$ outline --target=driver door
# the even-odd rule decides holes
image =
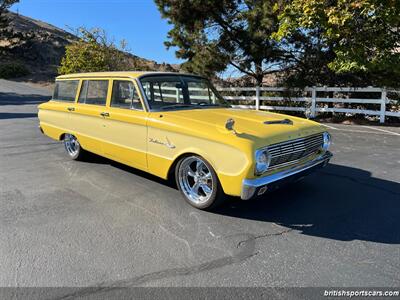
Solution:
[[[107,138],[104,144],[104,155],[110,158],[139,169],[147,170],[147,121],[148,113],[142,108],[144,107],[138,94],[136,85],[134,81],[127,79],[114,79],[110,84],[112,87],[111,96],[108,105],[107,114],[104,118],[104,128]]]

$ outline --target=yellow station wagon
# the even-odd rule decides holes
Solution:
[[[106,72],[64,75],[57,77],[53,97],[50,101],[39,105],[40,130],[53,139],[63,141],[69,157],[78,161],[88,151],[150,173],[165,179],[175,179],[177,186],[188,203],[200,209],[210,209],[222,202],[226,195],[238,196],[245,200],[258,196],[288,181],[298,180],[315,169],[326,165],[332,155],[328,150],[331,137],[321,124],[301,118],[274,113],[231,108],[207,79],[194,75],[175,73],[133,72]]]

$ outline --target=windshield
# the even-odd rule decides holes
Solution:
[[[185,109],[219,107],[225,107],[229,106],[225,100],[221,97],[209,81],[203,78],[199,77],[183,75],[153,75],[141,78],[140,80],[150,108],[152,110],[162,110]]]

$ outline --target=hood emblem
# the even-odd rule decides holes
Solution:
[[[284,119],[282,120],[278,120],[268,121],[262,122],[267,125],[274,124],[280,124],[293,125],[293,121],[292,121],[288,119]]]
[[[225,126],[225,127],[228,131],[232,131],[236,134],[237,134],[236,130],[234,128],[235,120],[231,118],[230,118],[226,121]]]

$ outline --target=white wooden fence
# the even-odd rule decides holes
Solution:
[[[387,105],[395,101],[388,98],[388,93],[400,93],[399,91],[373,87],[361,88],[339,87],[310,87],[302,89],[293,90],[301,93],[310,95],[301,97],[269,96],[262,96],[263,92],[283,93],[289,91],[282,87],[242,87],[240,88],[217,88],[226,100],[234,102],[241,101],[250,101],[254,103],[253,105],[231,105],[234,107],[268,110],[291,111],[304,112],[307,117],[314,118],[318,112],[324,112],[372,115],[379,116],[380,123],[385,123],[385,116],[400,117],[400,111],[387,111]],[[358,104],[378,104],[380,108],[376,110],[366,109],[362,107],[354,108],[332,107],[328,107],[328,103],[339,104],[349,103]],[[348,93],[370,93],[379,94],[381,97],[373,98],[350,98]],[[331,92],[342,97],[318,97],[317,94],[324,92]],[[292,101],[300,104],[297,106],[285,106],[279,105],[278,101]],[[229,96],[232,92],[239,93],[254,93],[254,96]],[[278,105],[262,105],[262,101],[267,101],[276,102]]]
[[[309,118],[314,118],[320,112],[358,114],[379,116],[380,123],[385,123],[385,116],[400,117],[400,110],[388,110],[395,101],[389,98],[387,94],[395,94],[400,95],[400,90],[394,90],[372,87],[361,88],[345,87],[309,87],[302,89],[291,89],[290,92],[303,95],[300,97],[287,97],[288,91],[285,87],[234,87],[230,88],[217,88],[224,98],[232,103],[232,107],[236,107],[248,109],[288,111],[304,112],[305,116]],[[155,91],[154,95],[161,97],[160,93],[162,89],[162,96],[167,100],[180,102],[183,97],[180,92],[176,87],[162,87],[160,92]],[[194,97],[199,100],[209,100],[208,90],[200,88],[190,88],[190,90],[199,94]],[[379,97],[357,98],[349,97],[359,93],[375,95],[379,95]],[[338,104],[346,104],[353,104],[351,108],[345,107],[338,107]],[[376,110],[364,108],[370,104],[375,104]],[[277,105],[263,105],[262,101],[274,102]],[[262,96],[267,93],[282,94],[281,96]],[[298,104],[291,106],[283,106],[282,102],[286,103],[290,102]],[[318,94],[323,94],[328,95],[329,91],[332,97],[319,97]],[[254,104],[243,104],[243,102],[251,102]],[[245,96],[236,94],[246,94]]]

